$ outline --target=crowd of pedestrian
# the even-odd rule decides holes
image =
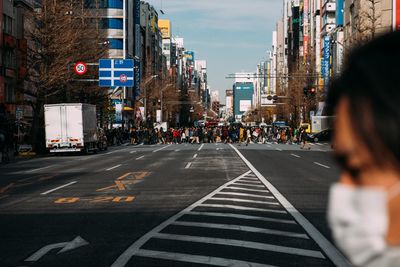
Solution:
[[[122,128],[113,129],[106,132],[107,138],[109,145],[120,145],[125,142],[129,141],[131,145],[142,144],[146,145],[163,144],[182,144],[217,143],[247,145],[251,143],[258,144],[265,144],[271,142],[282,144],[301,144],[301,148],[310,149],[310,147],[307,143],[308,137],[306,130],[301,128],[300,129],[288,127],[249,127],[238,125],[237,126],[209,127],[190,127],[170,128],[166,129],[160,128],[151,128],[141,127],[128,130],[122,130]]]

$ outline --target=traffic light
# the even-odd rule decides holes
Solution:
[[[316,93],[316,89],[314,88],[310,88],[310,92],[309,96],[313,98],[315,97]]]

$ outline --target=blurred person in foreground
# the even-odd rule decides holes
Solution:
[[[335,149],[335,156],[342,170],[339,182],[331,187],[328,210],[328,219],[335,241],[338,246],[355,266],[382,267],[389,267],[400,266],[400,64],[400,32],[395,32],[376,39],[354,51],[350,57],[341,76],[332,83],[329,94],[327,104],[336,111],[335,131],[334,137]]]

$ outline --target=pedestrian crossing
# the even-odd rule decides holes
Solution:
[[[208,195],[172,217],[146,234],[135,242],[114,262],[113,267],[128,266],[267,266],[334,266],[323,251],[256,175],[251,170],[223,185]]]

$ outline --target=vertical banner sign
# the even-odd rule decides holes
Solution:
[[[117,100],[116,102],[115,100],[115,123],[122,123],[123,121],[122,112],[123,108],[123,104],[121,100]]]
[[[304,0],[304,4],[303,11],[304,12],[303,17],[303,32],[304,36],[303,43],[303,49],[304,49],[303,53],[304,57],[304,60],[306,63],[308,51],[308,45],[309,39],[308,35],[309,25],[309,0]]]
[[[394,0],[395,11],[394,12],[395,20],[394,18],[395,24],[395,30],[400,30],[400,0]]]
[[[324,72],[323,70],[324,82],[324,87],[326,91],[327,89],[329,84],[330,78],[330,52],[331,54],[330,47],[330,37],[325,35],[324,40],[323,66]]]
[[[140,4],[140,0],[134,0],[134,18],[135,42],[134,53],[136,58],[135,61],[135,75],[134,82],[135,80],[134,87],[134,98],[138,97],[140,94],[140,86],[139,88],[141,77],[140,68],[141,68],[140,64],[140,60],[137,60],[138,58],[141,59],[141,36],[140,19],[141,13]]]

